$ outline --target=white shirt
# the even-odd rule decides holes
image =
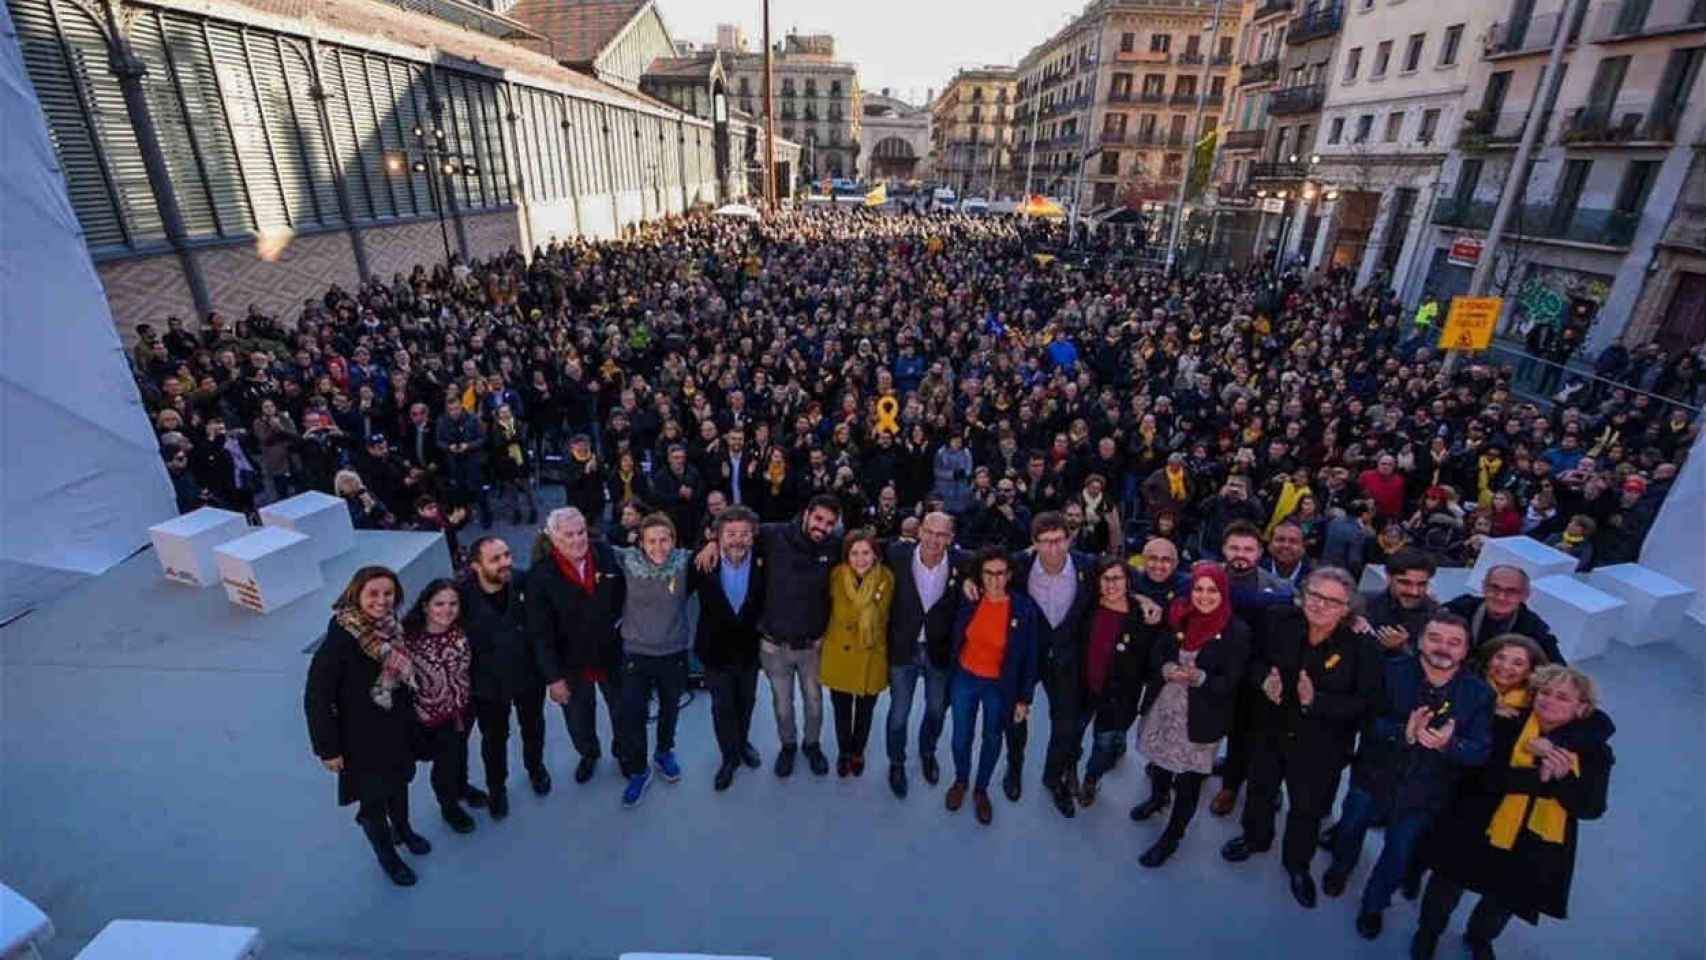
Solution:
[[[941,598],[946,590],[949,568],[948,558],[946,552],[933,569],[922,562],[922,548],[916,548],[913,553],[912,562],[913,577],[922,608],[927,613]],[[927,643],[925,630],[921,624],[918,642],[922,645]]]
[[[1071,609],[1076,593],[1076,574],[1071,555],[1068,554],[1059,573],[1049,575],[1040,557],[1033,563],[1028,578],[1026,591],[1042,610],[1051,628],[1058,627]]]

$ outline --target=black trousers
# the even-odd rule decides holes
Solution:
[[[433,791],[441,806],[460,804],[467,779],[467,746],[471,728],[457,729],[456,722],[448,721],[424,731],[431,768],[430,780]]]
[[[831,690],[831,699],[839,754],[844,756],[862,755],[868,742],[877,695],[861,695]]]
[[[1420,914],[1420,927],[1436,934],[1444,932],[1465,891],[1462,885],[1435,872],[1430,876],[1422,900]],[[1483,895],[1472,912],[1465,930],[1465,938],[1472,942],[1490,944],[1503,930],[1513,914],[1488,896]]]
[[[475,698],[474,703],[476,719],[482,739],[481,752],[487,790],[497,792],[505,789],[508,767],[509,716],[512,708],[516,712],[522,740],[524,768],[530,772],[543,768],[544,738],[543,686],[529,690],[512,700],[503,698]]]
[[[624,776],[632,777],[646,771],[649,765],[647,723],[652,693],[656,692],[658,704],[657,733],[654,754],[673,751],[681,697],[686,689],[688,670],[687,653],[660,656],[624,654],[620,687],[620,705],[617,717],[615,751]]]
[[[581,757],[599,758],[602,754],[597,733],[596,707],[600,693],[602,693],[612,737],[612,752],[614,753],[620,701],[619,674],[613,671],[603,680],[595,683],[578,676],[570,680],[569,701],[561,706],[570,740]]]
[[[740,763],[743,748],[750,738],[750,728],[756,700],[758,667],[756,663],[729,667],[706,667],[704,677],[705,686],[710,696],[714,731],[723,761],[730,763]]]
[[[400,831],[411,830],[409,808],[408,783],[404,782],[398,784],[394,793],[382,798],[377,797],[360,800],[356,821],[375,823],[383,825],[388,819],[392,827]]]
[[[1252,731],[1249,736],[1248,790],[1242,817],[1243,834],[1250,845],[1260,849],[1272,845],[1282,783],[1288,802],[1282,859],[1287,870],[1307,871],[1317,846],[1320,824],[1330,811],[1339,784],[1343,745],[1293,737],[1284,732]]]
[[[1259,691],[1240,689],[1234,701],[1234,712],[1227,739],[1227,752],[1221,771],[1222,788],[1236,792],[1242,787],[1248,775],[1253,732],[1248,729],[1248,720],[1255,712],[1252,696],[1263,696]]]
[[[1199,800],[1205,775],[1198,773],[1173,773],[1153,764],[1148,764],[1147,769],[1154,790],[1171,793],[1172,803],[1168,822],[1161,837],[1176,843],[1182,839],[1190,822],[1194,817]]]
[[[1050,729],[1042,776],[1044,785],[1052,788],[1059,782],[1069,764],[1076,765],[1082,753],[1078,715],[1081,687],[1077,660],[1062,661],[1049,654],[1038,668],[1041,684],[1048,697]],[[1011,775],[1021,777],[1030,723],[1010,719],[1006,730],[1007,764]]]

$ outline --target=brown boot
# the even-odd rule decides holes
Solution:
[[[945,802],[946,809],[951,812],[957,812],[963,804],[967,788],[967,783],[956,781],[950,787],[946,793]]]
[[[1209,809],[1211,814],[1218,817],[1228,816],[1235,808],[1238,795],[1237,791],[1223,787],[1216,794],[1212,800]]]
[[[993,816],[992,804],[987,790],[981,788],[974,791],[974,803],[976,819],[980,824],[985,825],[991,824]]]

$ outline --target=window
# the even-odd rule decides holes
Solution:
[[[1631,60],[1629,56],[1602,59],[1598,64],[1588,96],[1588,110],[1608,118],[1619,93]]]
[[[1212,100],[1217,101],[1223,100],[1224,96],[1226,77],[1222,76],[1213,76],[1211,80],[1209,95]]]
[[[1454,202],[1461,208],[1473,201],[1482,169],[1483,161],[1478,158],[1464,159],[1461,165],[1457,182],[1453,191]]]
[[[1144,77],[1143,93],[1147,97],[1160,98],[1165,95],[1165,75],[1150,74]]]
[[[1170,180],[1180,178],[1183,173],[1183,162],[1182,155],[1174,153],[1165,154],[1163,172],[1163,177]]]
[[[1383,140],[1389,143],[1397,142],[1401,132],[1404,116],[1404,111],[1397,111],[1388,115]]]
[[[1346,118],[1338,117],[1332,120],[1330,125],[1327,144],[1336,145],[1341,142]]]
[[[1367,142],[1371,134],[1374,117],[1372,114],[1365,114],[1357,117],[1356,132],[1352,142],[1361,144]]]
[[[1549,228],[1552,235],[1559,235],[1567,231],[1574,217],[1591,169],[1592,159],[1571,159],[1566,161],[1551,208]]]
[[[1659,166],[1658,161],[1633,161],[1628,166],[1619,189],[1615,209],[1619,213],[1638,214],[1643,208],[1656,178]]]
[[[1667,62],[1648,121],[1654,133],[1674,135],[1674,129],[1680,121],[1691,90],[1696,86],[1706,53],[1706,46],[1672,50]]]
[[[1417,136],[1418,143],[1426,145],[1432,142],[1436,138],[1438,125],[1442,110],[1436,108],[1424,110]]]
[[[1200,35],[1193,34],[1186,37],[1186,54],[1193,56],[1200,54],[1200,45],[1201,39]]]
[[[1457,63],[1463,35],[1465,27],[1462,23],[1447,28],[1444,36],[1439,63],[1440,66],[1451,66]]]
[[[1503,106],[1512,76],[1512,71],[1501,71],[1491,74],[1484,92],[1481,109],[1488,123],[1495,121]]]
[[[1105,176],[1117,176],[1119,172],[1119,154],[1115,152],[1104,152],[1099,159],[1099,174]]]
[[[1135,47],[1135,33],[1127,32],[1121,34],[1119,49],[1121,53],[1130,53],[1134,51]]]
[[[1421,61],[1425,44],[1426,33],[1420,33],[1409,36],[1404,62],[1403,71],[1407,73],[1416,71]]]
[[[1355,81],[1360,65],[1362,47],[1348,49],[1345,60],[1343,81],[1347,83]]]
[[[1155,53],[1166,53],[1170,52],[1171,35],[1164,33],[1152,34],[1150,42],[1150,52]]]
[[[1371,78],[1380,78],[1386,75],[1394,42],[1388,40],[1379,43],[1371,71]]]
[[[1224,61],[1230,62],[1233,51],[1234,39],[1230,37],[1223,37],[1218,42],[1218,51],[1217,56]]]
[[[1110,99],[1125,100],[1130,98],[1132,90],[1132,74],[1113,74]]]
[[[980,87],[974,87],[972,93],[971,99],[974,101],[981,101],[983,98],[983,89]]]
[[[1175,95],[1179,97],[1190,97],[1194,99],[1196,92],[1196,77],[1182,74],[1175,79]]]

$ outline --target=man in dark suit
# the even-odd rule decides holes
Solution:
[[[745,449],[745,434],[743,428],[735,427],[726,431],[713,455],[707,456],[701,475],[709,489],[721,491],[730,505],[752,506],[760,485],[759,465],[751,452]]]
[[[442,465],[442,452],[437,442],[435,425],[432,420],[430,410],[426,404],[418,402],[411,405],[409,410],[410,422],[406,436],[402,440],[401,452],[409,464],[431,473],[440,472]]]
[[[756,695],[760,638],[758,624],[763,606],[762,561],[753,554],[752,546],[759,519],[750,509],[739,505],[725,508],[713,523],[719,552],[716,568],[704,574],[695,570],[693,579],[701,604],[693,650],[705,667],[705,685],[712,699],[713,725],[723,760],[713,780],[716,791],[728,790],[741,763],[757,769],[762,759],[748,740]]]
[[[952,548],[955,526],[952,516],[939,510],[925,515],[919,525],[918,542],[899,541],[888,544],[884,559],[895,577],[894,594],[887,630],[890,706],[886,724],[890,787],[897,797],[905,798],[908,784],[905,770],[907,733],[913,698],[920,679],[925,685],[925,708],[918,735],[919,758],[925,782],[935,786],[941,774],[934,750],[945,723],[948,685],[953,669],[950,632],[961,597],[964,553]]]
[[[522,738],[524,764],[535,794],[544,795],[551,790],[551,779],[544,763],[544,686],[526,630],[524,600],[520,584],[514,582],[512,552],[503,539],[486,535],[471,545],[469,572],[459,583],[462,615],[473,656],[471,671],[473,702],[482,740],[481,750],[491,817],[501,821],[508,813],[507,788],[509,717],[512,708],[517,716]]]

